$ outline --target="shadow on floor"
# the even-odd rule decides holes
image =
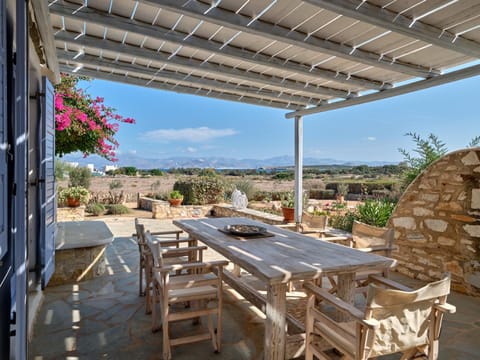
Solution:
[[[107,266],[104,276],[77,284],[48,287],[45,291],[45,300],[38,315],[29,349],[29,359],[43,360],[48,359],[161,359],[161,333],[151,333],[151,316],[145,314],[144,297],[138,297],[138,254],[136,242],[128,237],[117,237],[106,250]],[[174,360],[188,360],[192,359],[239,360],[262,359],[264,326],[262,314],[246,301],[238,297],[234,291],[226,286],[225,291],[222,350],[220,354],[215,354],[209,341],[174,347],[172,355]],[[444,328],[440,343],[440,359],[447,360],[458,359],[467,360],[480,359],[480,300],[453,292],[448,301],[457,306],[457,314],[445,317]],[[173,335],[178,331],[189,331],[193,326],[188,322],[172,329]],[[394,278],[409,285],[419,285],[415,281],[393,274]]]

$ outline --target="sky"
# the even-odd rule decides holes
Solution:
[[[133,154],[145,158],[165,158],[181,156],[194,157],[207,157],[214,156],[241,159],[249,158],[260,159],[294,154],[294,121],[283,116],[290,111],[182,94],[99,80],[81,82],[80,86],[93,96],[104,96],[106,105],[113,107],[123,116],[136,119],[136,125],[122,124],[116,137],[120,145],[116,156],[121,160],[123,154]],[[404,159],[397,149],[402,148],[411,151],[414,144],[405,134],[409,132],[415,132],[426,138],[431,133],[438,136],[451,151],[465,147],[474,136],[480,135],[480,76],[392,98],[304,117],[304,157],[327,158],[345,161],[377,161],[398,162]]]

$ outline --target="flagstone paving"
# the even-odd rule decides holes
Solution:
[[[110,218],[104,219],[115,236],[113,243],[106,248],[107,270],[104,276],[76,284],[47,287],[45,291],[45,299],[37,318],[29,348],[29,359],[41,360],[52,359],[127,359],[161,359],[161,332],[151,333],[151,315],[145,315],[145,297],[138,297],[138,252],[136,244],[131,238],[134,227],[133,218]],[[173,360],[205,359],[240,360],[263,359],[263,315],[226,285],[224,300],[223,337],[221,354],[215,354],[209,341],[173,347]],[[480,359],[480,299],[452,292],[448,301],[457,306],[457,314],[446,316],[440,344],[440,359],[445,360],[461,359],[466,360]],[[145,219],[146,227],[154,231],[174,228],[171,222]],[[190,322],[181,322],[172,326],[172,335],[199,330]],[[416,281],[394,274],[392,275],[407,285],[418,286]],[[218,254],[210,250],[205,255],[205,260],[220,258]]]

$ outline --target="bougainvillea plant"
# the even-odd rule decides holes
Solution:
[[[114,137],[118,130],[120,122],[134,124],[135,120],[131,118],[125,118],[115,113],[115,109],[109,107],[104,104],[104,99],[100,97],[93,98],[83,90],[77,87],[79,80],[90,80],[86,77],[78,77],[61,73],[61,82],[55,86],[55,95],[56,155],[61,157],[66,154],[78,151],[82,152],[85,157],[92,154],[97,154],[110,161],[116,161],[116,150],[119,145]]]

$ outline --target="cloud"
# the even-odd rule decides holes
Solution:
[[[159,129],[151,131],[144,133],[144,137],[150,140],[161,141],[180,141],[201,142],[205,142],[217,138],[234,135],[238,133],[236,130],[230,128],[222,129],[213,129],[206,127],[199,127],[197,128],[171,129]]]
[[[186,150],[186,152],[193,153],[194,153],[198,150],[196,148],[192,147],[187,147]]]
[[[371,141],[376,141],[376,137],[370,136],[366,138],[368,139],[366,140]]]

